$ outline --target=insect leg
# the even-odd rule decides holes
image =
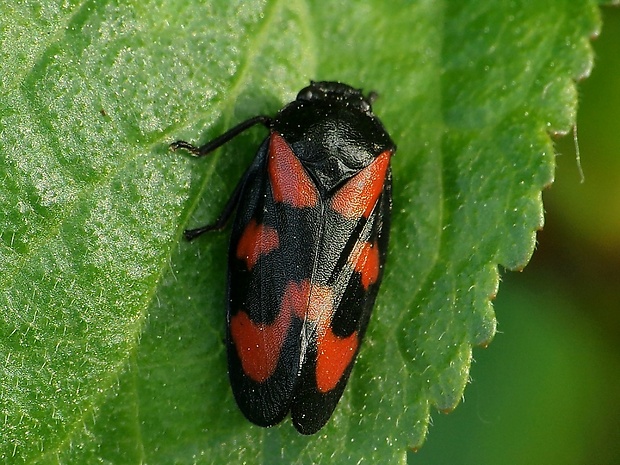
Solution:
[[[203,157],[231,140],[242,132],[257,124],[261,124],[268,128],[272,127],[273,119],[264,115],[260,115],[249,119],[241,123],[214,139],[199,147],[185,141],[177,141],[169,145],[170,150],[174,151],[181,149],[188,151],[192,155],[198,157]],[[223,229],[227,223],[238,202],[245,181],[246,175],[244,175],[237,185],[234,191],[220,215],[214,223],[198,228],[185,230],[184,234],[187,240],[192,240],[206,232]]]
[[[177,141],[170,144],[169,148],[171,151],[175,151],[179,149],[183,149],[187,151],[192,155],[197,157],[201,157],[206,155],[228,142],[238,135],[242,132],[257,124],[261,124],[268,128],[272,126],[273,120],[272,118],[264,115],[260,115],[249,119],[241,123],[214,139],[199,147],[185,141]]]
[[[233,193],[227,202],[221,213],[214,223],[193,229],[185,229],[184,234],[185,238],[190,241],[203,234],[210,231],[218,231],[223,230],[236,207],[240,197],[241,192],[245,183],[246,175],[244,175],[238,183]]]

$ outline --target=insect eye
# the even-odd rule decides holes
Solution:
[[[297,100],[304,100],[309,101],[313,99],[314,97],[313,91],[309,88],[305,88],[300,91],[297,97]]]

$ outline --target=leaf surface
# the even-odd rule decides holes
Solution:
[[[594,1],[552,0],[498,4],[475,2],[378,2],[326,4],[315,2],[150,2],[146,4],[85,1],[45,4],[2,2],[1,134],[0,249],[0,358],[3,362],[0,395],[4,417],[0,456],[6,463],[397,463],[405,461],[407,448],[423,444],[432,407],[450,411],[460,402],[468,377],[473,346],[489,344],[497,327],[490,300],[498,290],[498,266],[520,270],[534,251],[535,231],[542,226],[541,189],[553,180],[554,152],[549,133],[566,133],[574,122],[577,98],[574,80],[588,75],[592,62],[589,39],[600,27]],[[251,115],[274,113],[311,79],[342,81],[381,94],[374,107],[399,146],[394,160],[394,216],[387,270],[367,337],[344,396],[331,421],[315,438],[299,437],[288,421],[267,431],[250,425],[237,410],[228,385],[224,353],[226,233],[214,233],[190,244],[182,241],[182,229],[214,221],[265,134],[256,128],[204,160],[169,153],[166,146],[176,138],[204,142]]]

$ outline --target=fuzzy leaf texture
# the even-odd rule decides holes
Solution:
[[[0,121],[0,335],[2,433],[0,437],[0,461],[13,464],[106,463],[403,463],[408,449],[423,444],[431,411],[456,408],[468,379],[473,346],[489,344],[497,327],[491,301],[499,286],[498,268],[521,269],[528,261],[544,218],[540,191],[553,180],[554,152],[550,134],[568,132],[575,120],[577,97],[575,80],[587,76],[593,62],[589,40],[599,29],[598,8],[593,0],[558,0],[499,2],[396,1],[344,2],[295,1],[129,2],[100,1],[16,2],[1,0]],[[314,437],[300,437],[288,421],[268,430],[250,425],[237,410],[227,381],[224,343],[227,233],[214,233],[189,244],[182,239],[182,229],[214,221],[266,132],[256,127],[206,159],[195,160],[166,148],[176,138],[204,142],[245,118],[261,113],[273,114],[311,80],[338,80],[381,94],[374,107],[396,142],[392,236],[385,277],[366,339],[344,396],[329,424]]]

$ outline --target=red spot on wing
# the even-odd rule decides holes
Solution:
[[[367,290],[369,286],[376,282],[378,278],[380,269],[380,260],[377,242],[371,243],[366,242],[362,243],[357,243],[351,257],[353,266],[355,271],[361,274],[361,282],[365,290]]]
[[[318,339],[318,350],[316,370],[317,387],[320,392],[325,393],[334,389],[355,355],[359,344],[356,331],[349,336],[344,338],[339,337],[333,333],[332,329],[328,328],[324,335]]]
[[[245,260],[248,271],[253,268],[261,255],[265,255],[279,247],[279,239],[277,231],[274,228],[257,223],[253,218],[247,225],[239,240],[236,250],[236,255],[238,259]]]
[[[334,194],[331,205],[333,209],[342,215],[348,218],[357,218],[369,216],[383,190],[387,171],[392,153],[392,150],[386,150],[377,157],[373,162],[350,179]]]
[[[307,319],[317,324],[319,336],[330,325],[334,311],[334,305],[333,307],[334,296],[332,288],[328,286],[316,284],[313,284],[310,289],[309,303],[307,313]]]
[[[332,287],[314,284],[310,288],[310,296],[307,315],[308,320],[315,325],[317,334],[317,351],[316,374],[317,387],[320,392],[325,393],[335,388],[338,382],[351,362],[357,350],[359,342],[356,332],[344,338],[335,335],[331,328],[331,324],[334,312],[334,293]]]
[[[305,280],[298,283],[292,282],[288,283],[282,301],[282,308],[286,308],[291,312],[301,319],[305,319],[309,300],[310,286],[308,281]]]
[[[280,313],[277,318],[271,325],[257,324],[251,321],[247,313],[241,310],[230,319],[230,331],[245,374],[255,381],[261,383],[268,379],[275,370],[284,338],[290,325],[291,314]]]
[[[252,321],[245,311],[240,311],[230,318],[230,333],[240,359],[244,373],[255,382],[262,383],[272,376],[277,366],[281,350],[291,324],[292,314],[304,319],[308,305],[310,285],[306,280],[299,283],[292,282],[287,285],[277,317],[272,324],[258,324]]]
[[[286,203],[299,208],[316,206],[319,194],[313,182],[299,160],[293,152],[290,146],[279,134],[274,132],[270,136],[268,170],[269,176],[275,201]]]

